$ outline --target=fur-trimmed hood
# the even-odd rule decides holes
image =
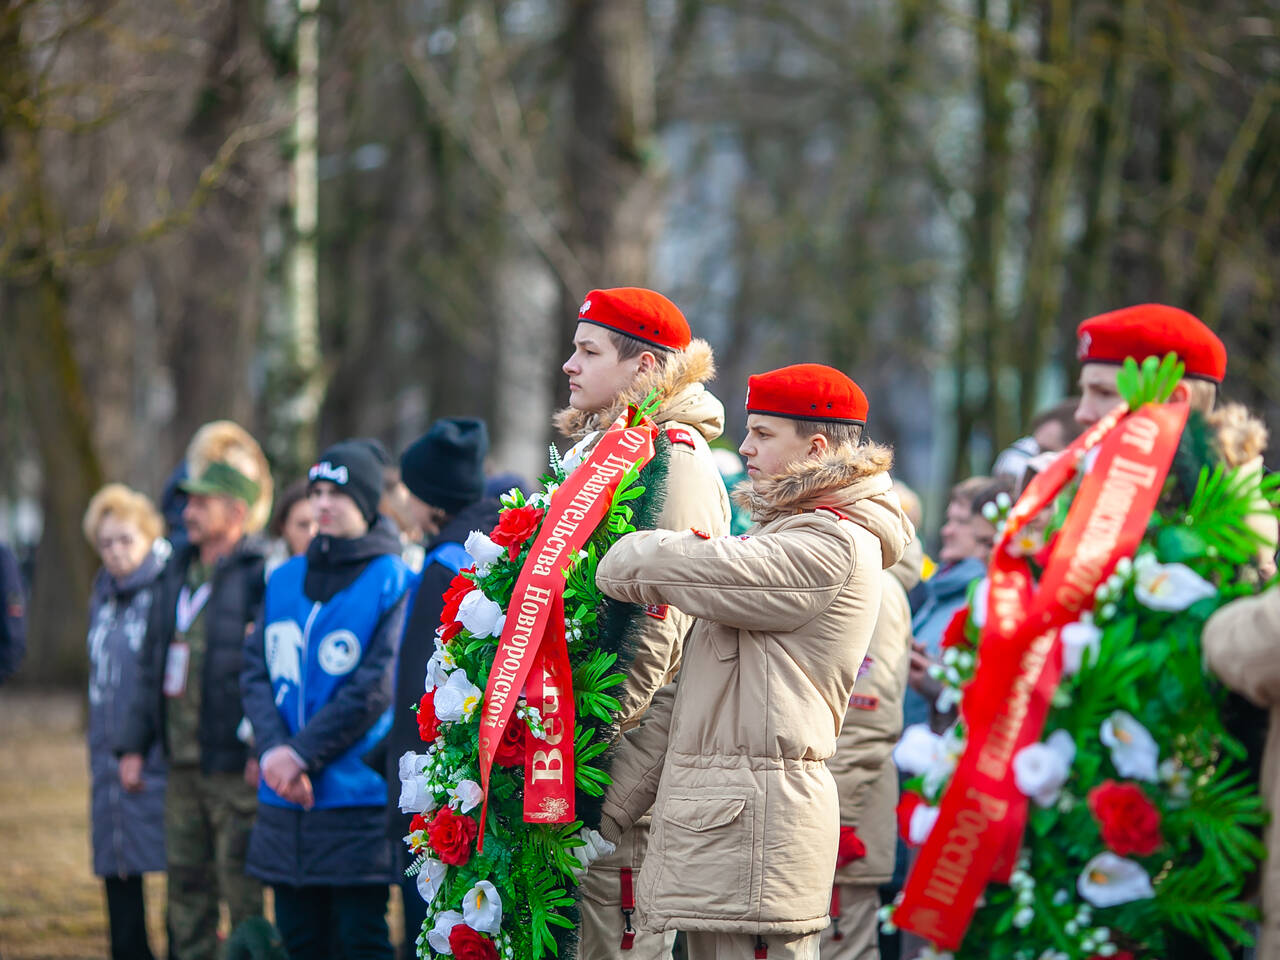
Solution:
[[[714,378],[716,372],[712,349],[705,340],[695,338],[683,352],[671,354],[662,370],[655,369],[648,376],[640,378],[621,394],[608,409],[591,413],[568,407],[555,414],[554,425],[563,436],[576,440],[610,426],[629,405],[642,403],[650,392],[657,388],[663,398],[653,418],[658,425],[675,422],[698,430],[707,441],[714,440],[724,432],[724,406],[703,385]]]
[[[1264,423],[1248,411],[1244,404],[1232,403],[1217,408],[1206,416],[1206,421],[1214,435],[1219,452],[1228,466],[1237,467],[1251,462],[1262,456],[1268,445],[1268,430]]]
[[[885,569],[899,562],[916,533],[893,491],[889,472],[894,457],[889,447],[867,441],[856,447],[840,446],[818,457],[797,461],[781,474],[758,482],[758,488],[749,481],[739,485],[733,495],[736,503],[749,511],[755,521],[763,524],[824,506],[834,508],[876,535],[881,540]]]

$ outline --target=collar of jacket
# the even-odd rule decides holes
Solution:
[[[702,385],[714,378],[716,372],[712,348],[704,339],[694,339],[684,351],[670,355],[665,366],[638,380],[616,398],[608,409],[591,413],[568,407],[555,414],[554,423],[561,435],[575,440],[610,426],[629,405],[642,403],[653,389],[657,389],[663,399],[653,419],[657,423],[677,422],[698,430],[709,442],[722,434],[724,425],[724,406]]]
[[[893,490],[889,471],[893,460],[891,448],[870,441],[855,447],[843,446],[816,457],[801,460],[779,475],[760,482],[758,489],[749,481],[739,485],[734,494],[735,502],[749,511],[757,524],[767,524],[782,518],[812,511],[820,507],[831,507],[876,535],[882,543],[884,567],[889,568],[899,561],[915,534],[914,528],[902,509]]]

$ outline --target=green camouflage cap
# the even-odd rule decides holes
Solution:
[[[258,496],[260,488],[258,484],[228,464],[216,461],[209,463],[200,478],[183,480],[178,486],[181,491],[190,494],[228,496],[242,501],[248,505],[252,505]]]

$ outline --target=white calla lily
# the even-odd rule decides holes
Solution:
[[[436,859],[428,857],[424,860],[421,868],[417,876],[417,889],[424,902],[431,904],[435,899],[439,892],[448,869],[447,865]],[[447,944],[447,932],[445,938]]]
[[[1071,676],[1077,674],[1088,658],[1088,662],[1092,663],[1096,658],[1099,650],[1102,633],[1100,629],[1091,622],[1077,621],[1063,626],[1060,633],[1062,648],[1062,671],[1065,676]]]
[[[458,611],[458,620],[467,631],[477,638],[482,638],[499,635],[505,618],[501,606],[484,595],[478,588],[465,595],[460,603]]]
[[[1159,749],[1154,739],[1146,728],[1130,714],[1124,711],[1116,711],[1101,725],[1100,740],[1110,751],[1112,763],[1120,776],[1155,783],[1158,778]]]
[[[464,922],[463,914],[454,910],[446,910],[436,915],[434,928],[427,935],[428,943],[432,950],[439,954],[446,956],[453,956],[452,948],[449,942],[449,935],[454,927]]]
[[[450,799],[450,805],[464,813],[468,813],[483,801],[483,792],[481,786],[473,780],[463,779],[454,787],[449,788],[447,792]]]
[[[469,680],[465,670],[459,669],[451,673],[444,685],[435,690],[434,705],[437,718],[442,721],[454,721],[471,717],[479,705],[483,692]]]
[[[1078,877],[1078,890],[1081,896],[1095,908],[1106,908],[1153,897],[1154,892],[1149,875],[1142,865],[1133,860],[1121,857],[1111,852],[1104,852],[1091,859]]]
[[[464,895],[462,902],[463,917],[468,926],[480,933],[497,934],[500,929],[502,917],[502,904],[499,894],[491,882],[481,880]]]
[[[1016,786],[1025,795],[1032,798],[1040,806],[1046,808],[1053,806],[1057,801],[1062,787],[1068,778],[1076,752],[1074,741],[1065,730],[1057,730],[1045,742],[1032,744],[1019,751],[1012,760]]]
[[[1144,554],[1135,561],[1134,570],[1135,575],[1134,592],[1135,598],[1146,607],[1163,612],[1175,612],[1184,610],[1200,600],[1216,595],[1217,589],[1185,565],[1180,563],[1161,564],[1150,554]]]

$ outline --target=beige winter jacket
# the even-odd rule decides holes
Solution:
[[[1261,788],[1272,817],[1266,835],[1269,857],[1263,869],[1262,895],[1264,916],[1257,954],[1258,960],[1280,960],[1280,587],[1275,587],[1258,596],[1239,600],[1218,611],[1206,625],[1202,639],[1207,665],[1226,685],[1259,706],[1271,710],[1261,779]]]
[[[906,592],[919,582],[924,553],[918,541],[914,541],[900,562],[882,574],[883,588],[879,614],[866,657],[859,672],[833,757],[827,762],[839,790],[841,825],[854,827],[866,849],[866,855],[837,870],[835,880],[839,884],[879,885],[893,879],[896,848],[896,807],[898,800],[898,772],[890,757],[903,729],[903,701],[907,683],[912,639],[910,606]]]
[[[640,532],[624,537],[601,562],[596,581],[609,596],[637,603],[669,604],[696,618],[677,683],[661,690],[638,728],[626,735],[612,765],[601,831],[612,840],[653,807],[650,849],[637,883],[638,920],[648,930],[695,930],[774,934],[815,932],[827,926],[839,822],[839,799],[826,760],[831,756],[880,605],[882,570],[897,562],[915,533],[890,489],[888,449],[868,445],[801,462],[744,500],[759,523],[748,536],[704,539],[688,530]]]
[[[711,348],[704,340],[695,339],[684,352],[671,355],[664,369],[636,383],[608,409],[592,414],[569,408],[557,414],[556,424],[563,435],[582,441],[582,450],[589,450],[602,429],[613,423],[629,404],[642,402],[653,388],[661,391],[663,398],[653,419],[671,438],[671,453],[657,528],[683,531],[695,527],[717,537],[728,532],[731,516],[727,491],[711,456],[709,442],[723,434],[724,405],[702,385],[716,375]],[[613,692],[621,704],[618,721],[624,730],[635,725],[657,691],[673,680],[680,662],[682,641],[693,619],[675,608],[650,610],[633,637],[636,647],[626,683]]]

